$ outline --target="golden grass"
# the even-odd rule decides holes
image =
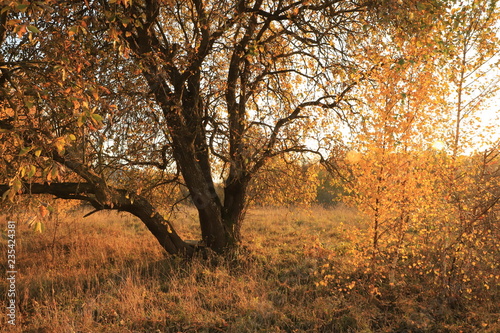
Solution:
[[[215,264],[199,259],[189,261],[165,256],[154,238],[137,219],[129,215],[110,212],[100,212],[82,220],[83,211],[55,215],[46,220],[46,230],[43,234],[35,233],[22,223],[18,223],[17,247],[18,277],[18,321],[15,329],[9,329],[4,315],[0,320],[0,331],[25,332],[284,332],[455,332],[458,327],[464,332],[494,332],[499,326],[494,317],[498,309],[494,307],[475,323],[472,315],[451,319],[443,324],[430,312],[432,305],[414,299],[419,293],[408,288],[377,298],[360,288],[346,292],[320,283],[324,280],[323,267],[333,265],[354,271],[345,260],[353,246],[352,237],[366,229],[362,218],[354,210],[341,206],[334,209],[315,207],[309,209],[289,208],[254,208],[249,211],[243,230],[244,247],[237,260],[228,261],[220,260]],[[180,233],[188,239],[198,239],[196,212],[191,208],[183,207],[170,216]],[[5,302],[7,285],[4,279],[0,284],[0,299]],[[396,309],[384,307],[389,297],[394,297]],[[19,214],[19,222],[28,217]],[[1,254],[6,253],[3,241]],[[484,311],[487,306],[477,307]],[[451,313],[458,316],[464,313]]]

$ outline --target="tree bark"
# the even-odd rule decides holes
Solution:
[[[224,224],[230,239],[230,245],[235,246],[241,242],[241,225],[245,215],[246,209],[246,191],[249,179],[236,178],[228,181],[225,188],[224,195],[224,210],[223,214]]]
[[[154,47],[160,45],[155,35],[150,30],[137,28],[137,34],[130,36],[127,41],[138,60],[142,65],[142,73],[157,102],[163,113],[166,125],[172,140],[173,155],[182,175],[191,197],[198,211],[200,225],[203,241],[206,246],[218,253],[222,253],[236,243],[234,233],[225,224],[223,205],[215,190],[209,156],[205,130],[203,123],[203,107],[200,95],[200,66],[189,66],[189,72],[182,73],[170,64],[159,65],[150,56],[157,51]],[[201,53],[193,59],[193,64],[204,57]]]

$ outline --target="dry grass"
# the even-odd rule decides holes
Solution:
[[[82,219],[83,211],[54,216],[46,222],[45,233],[33,233],[26,225],[18,224],[18,319],[17,332],[301,332],[458,332],[457,327],[466,332],[481,332],[481,327],[473,326],[469,315],[467,327],[459,317],[448,325],[440,325],[435,316],[424,309],[425,305],[411,299],[416,296],[410,289],[396,292],[398,309],[385,308],[381,302],[362,290],[347,292],[320,285],[323,280],[322,267],[335,264],[342,265],[343,259],[353,245],[348,236],[363,229],[363,219],[353,210],[343,207],[328,209],[316,207],[310,209],[256,208],[249,211],[244,229],[244,249],[237,260],[230,261],[219,260],[217,265],[198,259],[189,262],[165,256],[155,240],[138,220],[129,215],[101,212]],[[189,239],[197,239],[196,214],[193,209],[183,208],[172,216],[180,232]],[[482,327],[484,332],[495,332],[495,309],[491,309],[478,323],[489,323]],[[0,281],[0,296],[5,303],[6,281]],[[3,315],[0,323],[6,332],[6,319]],[[420,322],[420,326],[410,326],[411,322]],[[452,313],[458,317],[463,310]],[[3,241],[1,253],[6,253]],[[20,221],[27,216],[19,215]]]

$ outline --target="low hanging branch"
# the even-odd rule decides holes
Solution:
[[[53,183],[49,184],[31,183],[33,184],[24,183],[21,189],[21,193],[28,194],[50,194],[62,199],[75,199],[89,202],[96,209],[93,213],[100,210],[108,209],[128,212],[140,218],[153,235],[156,237],[160,244],[169,254],[189,256],[194,253],[194,247],[183,241],[173,228],[170,222],[164,219],[156,210],[145,197],[138,195],[122,189],[107,188],[107,193],[103,196],[110,200],[107,202],[100,202],[97,198],[101,189],[97,189],[93,184],[87,183]],[[7,185],[0,185],[0,197],[7,191],[12,189]]]

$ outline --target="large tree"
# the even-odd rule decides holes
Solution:
[[[336,0],[241,0],[235,1],[187,0],[86,0],[82,1],[48,1],[42,2],[4,1],[0,16],[0,149],[2,156],[0,173],[0,194],[14,202],[16,193],[51,194],[59,198],[85,200],[98,210],[113,209],[129,212],[139,217],[170,254],[191,254],[195,249],[182,240],[173,227],[157,210],[150,199],[150,193],[159,187],[175,184],[185,187],[197,209],[204,246],[221,253],[236,246],[240,240],[240,229],[246,206],[246,194],[252,178],[270,158],[286,153],[310,150],[305,144],[315,127],[325,129],[335,117],[342,117],[350,107],[349,92],[367,73],[352,60],[360,57],[353,42],[365,31],[361,17],[371,12],[385,14],[373,2]],[[217,193],[214,186],[222,180],[223,196]],[[382,6],[400,6],[395,2],[382,2]],[[412,1],[403,5],[414,6]]]

